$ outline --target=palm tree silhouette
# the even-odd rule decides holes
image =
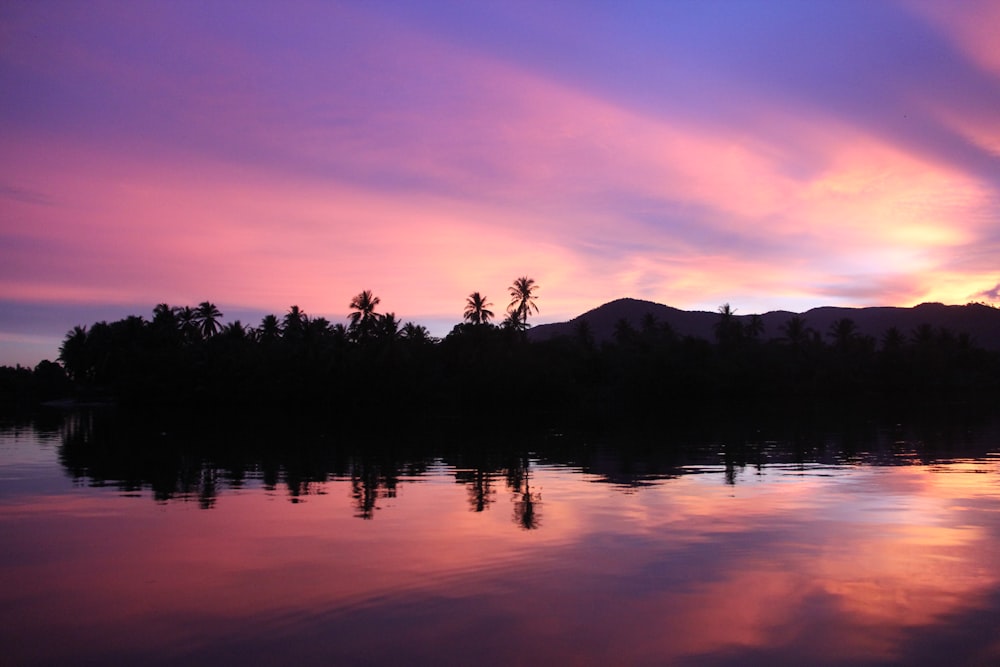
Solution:
[[[742,336],[742,327],[740,322],[736,320],[735,309],[732,308],[729,303],[725,303],[718,308],[719,318],[715,325],[715,333],[718,342],[723,345],[733,343]]]
[[[248,329],[242,324],[240,320],[236,320],[222,327],[219,333],[226,338],[233,340],[244,340],[248,338]]]
[[[401,337],[406,340],[416,343],[425,343],[431,341],[429,331],[422,325],[418,325],[412,322],[406,322],[401,331]]]
[[[905,337],[899,328],[895,326],[890,326],[884,333],[882,340],[882,346],[884,351],[895,352],[899,351],[905,345]]]
[[[279,339],[282,333],[282,329],[281,324],[276,315],[272,314],[268,314],[262,320],[261,324],[257,330],[257,338],[261,341],[273,341]]]
[[[846,350],[858,336],[856,323],[850,318],[845,317],[837,320],[831,323],[828,335],[833,339],[836,347],[841,350]]]
[[[202,336],[208,338],[219,332],[220,328],[220,320],[223,315],[215,305],[207,301],[201,302],[195,311],[195,321]]]
[[[350,307],[354,312],[350,313],[350,328],[355,337],[359,339],[367,339],[371,334],[380,314],[374,311],[380,302],[380,298],[373,295],[372,290],[364,290],[351,300]]]
[[[292,305],[283,318],[283,331],[285,336],[289,338],[299,338],[301,337],[308,322],[308,315],[296,305]]]
[[[159,332],[164,333],[173,332],[177,330],[179,325],[178,318],[178,309],[170,306],[166,303],[160,303],[154,307],[152,323],[153,327]]]
[[[184,306],[177,311],[178,322],[182,335],[188,340],[196,340],[201,336],[197,311],[189,306]]]
[[[508,312],[511,316],[511,323],[517,322],[517,328],[523,330],[527,328],[527,319],[531,311],[538,312],[538,307],[534,302],[537,297],[533,293],[538,287],[533,279],[523,276],[516,279],[509,288],[511,301],[508,307]]]
[[[376,329],[379,339],[387,341],[393,341],[400,337],[400,323],[394,313],[390,312],[378,318],[376,324]]]
[[[794,347],[799,347],[808,339],[809,333],[809,329],[807,328],[805,319],[795,314],[784,324],[780,327],[784,335],[783,339]]]
[[[494,318],[494,314],[488,307],[494,305],[488,301],[477,291],[469,295],[466,302],[466,307],[464,313],[464,319],[470,323],[476,325],[483,325],[488,324],[490,319]]]

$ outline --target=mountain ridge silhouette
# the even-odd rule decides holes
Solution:
[[[807,327],[816,331],[826,342],[833,322],[848,317],[855,322],[858,334],[872,336],[880,342],[887,329],[894,326],[909,340],[916,328],[926,324],[938,331],[944,328],[955,334],[968,333],[976,345],[991,350],[1000,350],[1000,310],[983,304],[949,305],[938,303],[924,303],[913,307],[878,306],[857,308],[829,306],[816,307],[800,313],[778,310],[758,314],[764,324],[760,340],[780,339],[783,335],[781,327],[795,316],[801,317]],[[678,336],[715,340],[715,326],[721,315],[717,312],[684,310],[651,301],[625,297],[611,301],[564,322],[537,325],[528,330],[530,340],[542,341],[563,336],[575,336],[581,322],[586,322],[596,343],[613,340],[615,327],[622,318],[636,329],[641,329],[643,319],[651,314],[658,324],[668,324]],[[746,324],[754,314],[740,314],[737,306],[735,320]]]

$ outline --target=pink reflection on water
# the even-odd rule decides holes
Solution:
[[[907,661],[913,638],[964,618],[997,618],[999,466],[995,460],[925,466],[812,468],[769,467],[737,475],[736,485],[726,485],[721,468],[662,481],[630,493],[575,469],[534,464],[529,477],[539,519],[537,530],[523,530],[511,519],[524,493],[494,478],[495,501],[477,513],[454,470],[440,465],[419,476],[400,478],[395,495],[380,499],[372,521],[357,520],[351,480],[337,479],[315,484],[305,502],[291,504],[284,493],[251,485],[221,494],[212,511],[199,510],[197,501],[156,503],[147,496],[123,498],[109,489],[74,488],[2,502],[0,514],[5,547],[0,566],[0,631],[12,662],[48,662],[246,658],[259,662],[384,662],[404,654],[416,661],[508,663],[631,664],[709,658],[731,663],[752,656],[816,662]],[[1000,647],[981,637],[982,656],[1000,657]]]

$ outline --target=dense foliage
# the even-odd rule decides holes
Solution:
[[[125,405],[329,410],[360,422],[390,410],[394,417],[434,414],[485,423],[529,421],[543,415],[571,415],[599,419],[622,415],[654,417],[689,400],[782,400],[792,397],[962,397],[992,393],[1000,389],[1000,357],[976,345],[968,336],[926,326],[906,333],[891,327],[879,340],[858,334],[851,319],[839,320],[826,332],[813,331],[801,317],[790,317],[777,338],[765,340],[759,319],[740,322],[727,305],[720,308],[713,341],[679,336],[649,315],[637,326],[621,320],[611,341],[597,344],[583,322],[572,336],[532,343],[525,335],[528,314],[536,310],[533,280],[520,277],[510,289],[512,299],[503,325],[493,325],[492,304],[476,291],[468,298],[463,320],[442,341],[431,338],[423,326],[399,322],[393,313],[378,314],[379,298],[366,289],[352,300],[350,325],[334,325],[293,305],[282,318],[268,314],[257,327],[221,323],[222,313],[208,301],[195,308],[158,305],[150,320],[137,316],[75,328],[66,335],[59,357],[78,397],[111,397]],[[53,363],[42,370],[50,376],[61,368]]]

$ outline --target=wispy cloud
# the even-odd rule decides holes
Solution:
[[[403,317],[458,320],[465,295],[475,289],[497,297],[514,276],[529,273],[543,286],[542,319],[563,319],[622,295],[642,297],[682,307],[713,307],[727,300],[745,312],[817,305],[910,305],[924,301],[964,302],[997,282],[1000,218],[1000,70],[986,30],[996,10],[990,3],[970,3],[968,13],[935,3],[749,3],[567,8],[433,4],[419,10],[404,5],[251,7],[234,16],[224,5],[96,4],[86,8],[22,5],[3,10],[0,82],[9,93],[0,104],[0,150],[13,158],[0,163],[0,300],[76,303],[218,302],[236,309],[283,310],[292,303],[335,318],[358,289],[372,288]]]

